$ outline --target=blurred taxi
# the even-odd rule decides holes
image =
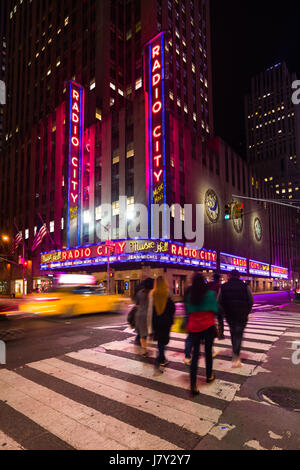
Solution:
[[[61,286],[51,289],[46,294],[36,294],[19,305],[19,310],[23,313],[29,313],[40,316],[57,315],[72,316],[105,312],[126,313],[130,300],[119,295],[104,294],[102,290],[95,286],[89,286],[80,285],[76,286]]]

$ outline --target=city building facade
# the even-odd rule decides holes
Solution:
[[[6,2],[1,2],[0,7],[0,153],[2,152],[3,144],[3,137],[4,115],[4,108],[6,100],[5,79],[6,54],[6,16],[7,18],[6,10],[7,6]]]
[[[264,178],[281,198],[286,199],[299,198],[300,176],[299,137],[300,113],[299,106],[295,105],[292,100],[293,89],[292,84],[297,78],[295,73],[290,73],[284,61],[275,65],[252,78],[250,92],[245,99],[245,109],[248,162],[253,166],[260,177]]]
[[[81,1],[24,0],[20,2],[8,1],[7,28],[7,106],[5,112],[5,148],[0,163],[1,231],[12,235],[14,224],[22,234],[29,263],[26,269],[27,291],[50,284],[58,272],[86,272],[94,274],[98,282],[105,284],[111,276],[111,290],[131,295],[137,283],[146,276],[166,275],[175,297],[180,297],[195,270],[202,270],[208,278],[217,270],[226,275],[236,266],[256,290],[287,288],[290,275],[291,246],[287,212],[279,207],[276,217],[268,205],[247,199],[268,194],[268,188],[259,181],[252,169],[221,140],[213,137],[210,26],[209,0]],[[204,246],[189,248],[186,238],[176,242],[172,223],[170,239],[164,238],[164,226],[156,239],[153,235],[153,218],[150,210],[148,233],[136,240],[122,237],[122,197],[126,197],[127,211],[137,215],[135,205],[142,204],[148,208],[153,204],[180,205],[180,220],[185,223],[184,204],[204,204]],[[10,278],[10,292],[22,292],[21,267],[2,263],[2,280]],[[234,200],[244,204],[244,216],[224,221],[224,206]],[[46,224],[47,234],[36,250],[31,250],[40,219]],[[114,252],[105,244],[102,227],[108,224]],[[106,219],[103,208],[108,203],[112,208],[111,218]]]

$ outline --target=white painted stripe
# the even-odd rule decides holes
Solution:
[[[21,445],[8,436],[3,432],[0,429],[0,450],[25,450]]]
[[[216,371],[230,372],[234,374],[245,376],[250,376],[256,366],[254,365],[245,365],[241,368],[233,369],[231,367],[231,361],[216,359],[214,359],[213,364],[213,369]],[[122,351],[136,354],[137,355],[142,355],[143,351],[139,346],[132,345],[126,341],[116,341],[101,345],[101,347],[107,350],[116,351]],[[173,362],[183,362],[183,354],[178,351],[169,351],[168,354],[168,359]],[[146,349],[153,352],[153,357],[156,357],[157,348],[150,346]],[[179,343],[170,341],[169,346],[175,348],[172,343]],[[203,361],[203,356],[201,355],[199,362],[199,368],[201,365],[201,357]],[[154,346],[154,343],[148,343],[151,344]]]
[[[243,349],[255,349],[261,351],[267,351],[269,350],[271,345],[269,344],[260,343],[252,341],[251,342],[247,341],[243,341],[243,346],[242,344]],[[170,336],[171,339],[176,338],[185,339],[187,335],[182,334],[178,333],[174,333],[172,332]],[[224,339],[226,340],[222,340],[221,344],[231,346],[231,340],[229,339]],[[170,342],[169,345],[170,347]]]
[[[4,400],[12,407],[75,448],[85,450],[125,450],[132,449],[143,450],[147,449],[154,450],[159,449],[164,450],[179,449],[170,443],[111,417],[103,414],[89,407],[80,404],[18,375],[19,374],[3,369],[0,373],[0,399]]]
[[[275,325],[273,326],[277,326],[278,323],[283,323],[284,325],[282,326],[285,326],[285,323],[289,324],[292,323],[296,323],[300,324],[300,322],[296,319],[290,318],[292,319],[288,319],[280,317],[273,318],[262,316],[263,317],[257,316],[256,317],[252,317],[250,321],[253,322],[257,321],[262,322],[271,323]]]
[[[277,322],[279,321],[288,322],[294,322],[299,323],[299,318],[283,316],[281,315],[276,315],[272,316],[262,315],[263,316],[259,316],[255,317],[261,319],[259,320]]]
[[[280,319],[299,320],[299,318],[298,314],[293,314],[285,313],[281,311],[276,311],[274,312],[270,311],[265,313],[261,312],[256,312],[253,314],[251,314],[251,316],[263,318],[278,319]]]
[[[281,322],[275,322],[273,323],[269,321],[266,321],[268,322],[258,320],[254,323],[257,325],[264,325],[271,326],[273,325],[285,327],[285,329],[290,328],[299,328],[300,326],[300,324]]]
[[[149,413],[170,423],[175,424],[200,436],[204,436],[220,418],[223,411],[196,403],[188,399],[187,400],[174,396],[160,392],[92,371],[86,369],[54,358],[30,364],[31,367],[89,391],[116,401],[130,407]]]
[[[267,341],[272,343],[278,340],[279,338],[279,336],[273,336],[254,333],[249,333],[245,332],[243,335],[243,338],[248,339],[254,339],[258,341]]]
[[[258,362],[263,362],[266,358],[266,354],[261,352],[254,352],[246,350],[243,348],[241,352],[241,359],[246,359]],[[227,356],[231,359],[232,357],[232,348],[226,348],[222,347],[224,340],[219,341],[215,342],[213,346],[213,351],[217,353],[218,355]],[[179,350],[184,354],[185,344],[183,341],[179,342],[180,341],[174,341],[170,340],[167,348],[167,352],[168,356],[172,355],[172,351],[168,351],[168,347],[173,347]],[[134,344],[132,339],[130,338],[124,340],[130,344]],[[148,340],[148,344],[153,346],[157,344]],[[181,362],[185,359],[183,355]],[[175,357],[178,357],[176,353]]]
[[[168,369],[161,376],[154,376],[154,370],[152,365],[144,362],[121,357],[117,357],[113,355],[99,351],[97,349],[91,350],[87,349],[67,354],[68,356],[78,360],[110,368],[114,370],[149,379],[173,386],[189,390],[190,386],[190,377],[189,373]],[[227,401],[232,401],[236,393],[240,388],[240,384],[238,384],[221,380],[216,380],[211,384],[207,384],[199,380],[198,383],[201,394],[207,395]]]
[[[248,351],[242,348],[240,355],[242,361],[245,359],[254,361],[259,362],[264,362],[267,357],[268,356],[264,353],[258,352],[260,353]],[[226,356],[230,358],[231,360],[232,356],[232,352],[231,348],[224,348],[217,346],[213,345],[213,351],[218,355]]]
[[[292,332],[287,332],[282,335],[292,337],[298,338],[300,337],[300,333]]]
[[[245,332],[245,333],[249,333],[253,334],[257,333],[258,334],[262,334],[270,336],[277,336],[282,334],[285,330],[285,328],[279,329],[277,329],[277,330],[270,327],[265,328],[261,327],[256,328],[254,327],[246,327]],[[224,326],[224,331],[230,334],[230,330],[229,327]]]

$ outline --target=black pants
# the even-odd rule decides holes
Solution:
[[[239,356],[240,354],[241,347],[243,336],[244,331],[247,324],[247,321],[241,322],[235,322],[229,321],[228,323],[229,325],[231,337],[233,354],[235,356]]]
[[[218,321],[218,325],[220,330],[221,335],[224,335],[224,320],[223,315],[222,313],[218,313],[217,316]]]
[[[158,355],[155,361],[155,366],[158,367],[159,367],[160,364],[164,363],[166,359],[165,358],[165,344],[164,344],[159,341],[158,342]]]
[[[203,331],[198,333],[190,333],[192,340],[192,347],[193,349],[191,366],[190,371],[190,376],[191,388],[194,388],[196,386],[197,376],[198,363],[200,352],[200,344],[202,340],[204,340],[205,348],[206,370],[206,375],[207,379],[211,377],[212,373],[212,365],[213,361],[212,356],[212,348],[214,339],[216,336],[216,332],[215,325]]]

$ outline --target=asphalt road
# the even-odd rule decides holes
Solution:
[[[14,368],[30,362],[47,358],[53,356],[54,351],[58,355],[63,354],[77,348],[91,348],[97,346],[100,340],[106,342],[106,335],[109,339],[113,336],[113,331],[94,329],[117,324],[126,323],[126,314],[104,313],[101,314],[86,315],[65,319],[55,317],[37,318],[24,317],[9,317],[0,321],[0,338],[6,342],[7,346],[7,367]],[[288,302],[289,298],[287,293],[275,293],[275,294],[254,295],[254,311],[266,310]],[[9,306],[18,304],[18,300],[0,299],[0,306],[4,304]],[[182,303],[177,303],[177,313],[181,314],[184,307]]]
[[[300,390],[299,365],[291,361],[293,341],[300,341],[300,312],[281,311],[278,306],[287,302],[287,296],[280,293],[255,297],[255,306],[248,323],[244,338],[241,369],[231,369],[231,344],[229,330],[225,327],[225,340],[215,342],[214,369],[218,380],[208,386],[205,382],[205,369],[203,358],[199,362],[198,379],[200,395],[192,399],[189,395],[189,369],[183,364],[185,336],[172,333],[166,356],[169,362],[162,375],[155,377],[153,367],[157,344],[149,342],[149,358],[142,358],[140,347],[133,345],[134,333],[127,328],[126,314],[98,314],[67,319],[51,318],[29,318],[0,320],[0,335],[6,344],[6,365],[0,365],[0,449],[79,449],[138,450],[249,449],[300,449],[299,413],[260,402],[257,392],[267,385],[286,386]]]

